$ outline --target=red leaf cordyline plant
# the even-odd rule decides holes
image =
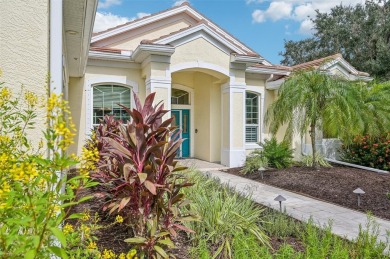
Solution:
[[[92,176],[107,184],[110,200],[104,208],[111,213],[118,213],[124,217],[128,225],[132,229],[134,237],[128,239],[125,241],[137,245],[145,256],[152,257],[167,257],[166,253],[162,247],[172,247],[171,237],[175,237],[178,230],[192,231],[180,223],[197,218],[190,215],[181,215],[180,208],[188,203],[179,189],[190,185],[181,173],[186,168],[178,166],[174,158],[182,142],[177,127],[171,127],[172,118],[163,121],[163,117],[168,111],[163,109],[163,104],[153,105],[155,93],[151,93],[146,99],[143,107],[138,97],[134,94],[136,108],[132,110],[121,105],[131,115],[131,121],[123,124],[112,117],[106,116],[103,123],[99,126],[96,132],[96,140],[100,154],[99,171]]]

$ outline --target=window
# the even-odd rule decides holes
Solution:
[[[117,104],[121,104],[125,106],[130,108],[131,104],[131,89],[127,87],[116,85],[99,85],[93,87],[93,109],[92,113],[93,117],[93,125],[98,125],[105,115],[114,115],[116,119],[120,119],[124,122],[127,122],[130,118],[129,114],[121,107]]]
[[[258,142],[259,120],[259,97],[256,93],[246,92],[246,127],[245,138],[247,143],[256,143]]]
[[[172,88],[171,104],[185,105],[189,105],[190,103],[189,93],[183,90]]]

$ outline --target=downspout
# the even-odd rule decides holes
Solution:
[[[63,46],[63,4],[62,0],[50,0],[49,7],[49,71],[49,95],[54,93],[58,95],[62,94],[63,86],[63,58],[62,54]],[[59,180],[64,178],[67,174],[61,171],[57,171],[56,173]],[[54,244],[60,247],[60,243],[57,238],[53,238],[53,244]],[[65,182],[61,187],[60,193],[65,193]],[[51,258],[58,258],[60,257],[52,255]],[[50,158],[53,154],[49,153],[48,155]]]
[[[262,143],[264,143],[265,135],[264,137],[265,125],[265,96],[267,83],[274,78],[274,74],[270,74],[269,78],[267,80],[266,78],[265,84],[263,96],[261,98],[262,119],[261,130],[261,134],[260,138]]]

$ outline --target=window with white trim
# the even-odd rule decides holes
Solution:
[[[189,92],[185,91],[180,89],[172,88],[171,99],[171,104],[185,105],[189,105],[190,103],[190,96]]]
[[[258,138],[259,134],[259,95],[251,92],[246,92],[246,99],[245,104],[246,110],[245,135],[245,139],[246,143],[255,143],[259,142]]]
[[[120,106],[117,104],[120,104],[130,108],[131,104],[131,88],[123,86],[111,84],[107,84],[103,85],[97,85],[92,87],[93,93],[93,101],[92,118],[93,126],[99,125],[101,121],[105,115],[114,115],[116,119],[121,119],[125,123],[130,119],[130,115]]]

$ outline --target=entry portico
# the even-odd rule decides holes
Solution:
[[[155,102],[162,101],[166,109],[173,110],[166,117],[173,116],[182,131],[182,136],[185,140],[180,151],[180,157],[192,157],[212,162],[219,162],[227,166],[240,166],[244,163],[246,155],[267,135],[263,126],[263,116],[265,108],[268,104],[265,100],[273,101],[274,93],[265,89],[266,81],[274,75],[282,75],[287,71],[273,66],[258,54],[224,31],[186,4],[96,34],[92,38],[87,67],[84,78],[71,80],[69,93],[72,112],[79,124],[80,131],[76,143],[83,143],[93,127],[106,114],[114,114],[118,119],[127,120],[126,114],[116,103],[125,103],[132,107],[133,100],[127,89],[137,93],[142,101],[151,91],[156,93]],[[76,146],[74,151],[79,151],[82,146]]]

